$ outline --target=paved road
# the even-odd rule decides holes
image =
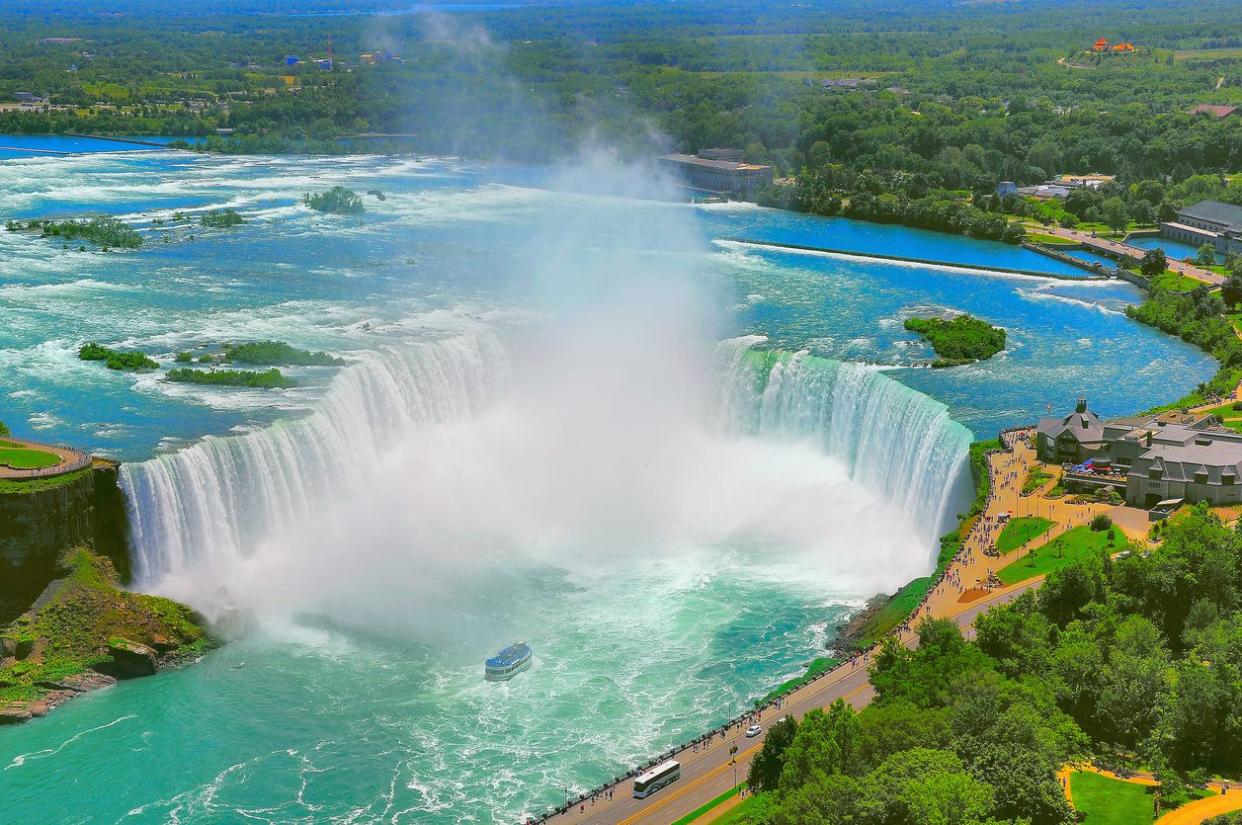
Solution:
[[[1048,226],[1038,228],[1038,232],[1074,240],[1098,251],[1110,252],[1140,259],[1148,250],[1144,248],[1136,247],[1120,242],[1092,236],[1086,233],[1064,228]],[[1224,277],[1212,271],[1169,257],[1167,261],[1167,268],[1175,272],[1211,285],[1219,285],[1225,282]]]
[[[762,747],[764,737],[744,738],[746,722],[721,736],[716,736],[709,748],[696,752],[691,749],[676,755],[682,766],[681,780],[645,799],[635,799],[631,796],[632,780],[624,780],[613,788],[613,800],[600,799],[593,805],[590,800],[546,821],[558,825],[636,825],[665,825],[680,818],[745,780],[752,760]],[[874,690],[869,683],[867,668],[861,664],[855,668],[846,667],[791,694],[780,708],[772,708],[762,714],[760,722],[764,727],[787,714],[800,718],[812,709],[827,707],[840,697],[859,710],[874,698]],[[973,638],[973,623],[978,615],[997,605],[1009,602],[1043,582],[1039,579],[1011,587],[969,605],[953,616],[967,638]],[[913,649],[917,643],[917,635],[903,634],[902,642]],[[739,747],[735,762],[728,753],[731,745]]]

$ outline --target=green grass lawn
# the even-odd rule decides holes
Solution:
[[[807,667],[805,672],[800,676],[790,679],[771,691],[765,696],[754,703],[758,707],[785,693],[789,692],[806,679],[816,676],[837,666],[840,662],[836,658],[820,657],[813,660]]]
[[[1084,815],[1086,825],[1150,825],[1154,820],[1154,802],[1151,788],[1086,772],[1071,773],[1070,780],[1074,807]]]
[[[688,814],[674,821],[671,825],[688,825],[698,819],[711,810],[735,796],[746,783],[743,782],[721,794]]]
[[[1031,540],[1047,532],[1054,525],[1051,520],[1040,517],[1021,517],[1012,519],[1003,529],[997,540],[997,550],[1003,555],[1021,546]]]
[[[1207,412],[1220,417],[1226,427],[1238,432],[1242,432],[1242,410],[1236,410],[1232,407],[1235,402],[1231,402],[1209,409]]]
[[[1041,487],[1048,481],[1052,479],[1053,475],[1037,467],[1031,470],[1023,484],[1022,495],[1029,495]]]
[[[772,796],[769,792],[749,796],[736,807],[727,812],[715,821],[719,825],[750,825],[760,819],[772,806]]]
[[[1028,239],[1033,242],[1046,244],[1053,246],[1076,246],[1081,243],[1072,239],[1035,232],[1033,233],[1028,233]]]
[[[1005,585],[1011,585],[1039,575],[1045,575],[1054,570],[1067,566],[1081,557],[1086,557],[1106,550],[1111,554],[1125,549],[1127,543],[1121,533],[1114,528],[1115,539],[1113,544],[1109,544],[1108,531],[1093,532],[1088,526],[1080,526],[1072,529],[1000,570],[997,575]]]
[[[54,466],[60,463],[61,459],[55,454],[44,451],[29,448],[7,441],[0,441],[0,465],[22,470],[41,469]]]
[[[1163,274],[1157,276],[1151,280],[1152,287],[1173,291],[1183,292],[1192,290],[1204,283],[1167,269]]]

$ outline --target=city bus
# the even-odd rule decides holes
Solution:
[[[674,760],[669,760],[634,778],[633,794],[634,798],[644,798],[658,790],[680,779],[680,763]]]

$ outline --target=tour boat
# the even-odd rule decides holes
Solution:
[[[516,642],[485,661],[485,680],[490,681],[505,681],[512,678],[529,667],[532,656],[532,649],[525,642]]]

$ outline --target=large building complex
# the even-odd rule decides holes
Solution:
[[[1205,200],[1177,211],[1177,221],[1161,223],[1161,235],[1170,239],[1197,246],[1211,244],[1219,255],[1242,254],[1242,207],[1211,200]]]
[[[682,154],[671,154],[659,158],[661,165],[678,175],[689,187],[716,194],[744,197],[750,197],[758,190],[773,183],[773,170],[771,166],[745,163],[741,150],[723,149],[706,149],[696,155]]]
[[[1080,400],[1075,410],[1064,417],[1042,419],[1037,428],[1037,452],[1043,461],[1072,465],[1065,475],[1066,486],[1112,487],[1123,494],[1128,505],[1147,507],[1172,499],[1218,504],[1242,502],[1242,434],[1220,426],[1212,415],[1195,416],[1174,412],[1104,421],[1087,408],[1086,400]]]

